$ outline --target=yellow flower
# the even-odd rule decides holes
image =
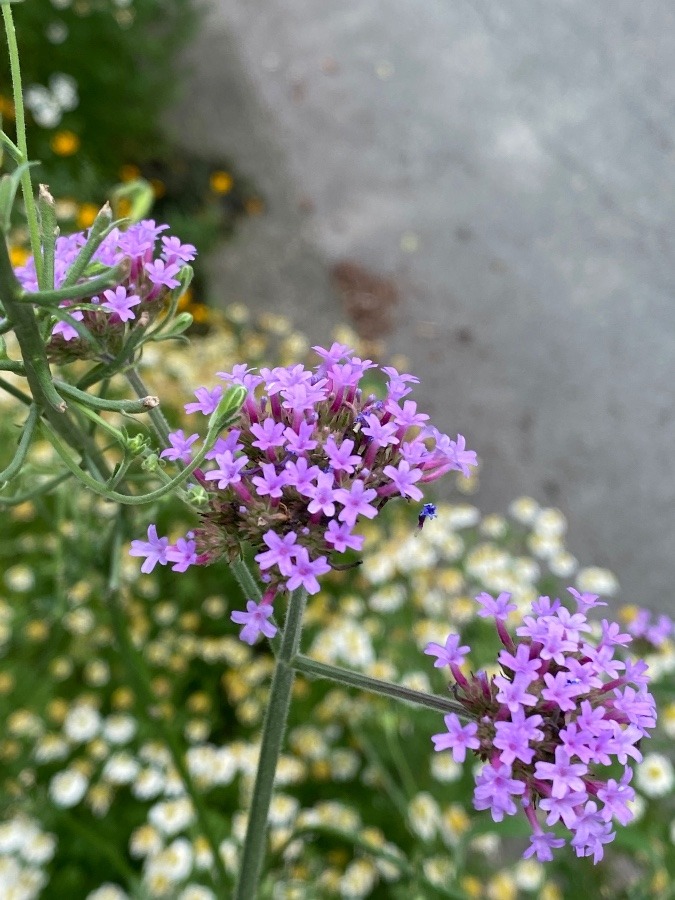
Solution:
[[[60,156],[70,156],[76,153],[80,146],[80,139],[74,132],[67,130],[55,132],[50,143],[53,152]]]
[[[4,118],[11,120],[15,119],[15,109],[14,104],[10,98],[0,95],[0,115]]]
[[[133,181],[141,177],[141,171],[136,165],[130,164],[124,164],[119,171],[119,177],[122,182],[126,182]]]
[[[210,181],[210,188],[214,193],[223,195],[228,193],[232,190],[234,183],[233,177],[227,172],[220,170],[216,170],[211,174]]]
[[[18,246],[12,246],[9,251],[11,263],[13,267],[23,266],[30,254],[26,248]]]
[[[95,204],[89,203],[84,203],[79,206],[76,218],[77,226],[82,229],[87,228],[92,225],[98,213],[99,209]]]

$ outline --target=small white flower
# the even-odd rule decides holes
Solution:
[[[671,761],[664,755],[657,753],[649,753],[636,768],[636,786],[647,796],[653,798],[661,797],[670,793],[675,782],[675,776]]]
[[[84,796],[88,787],[88,779],[80,772],[73,769],[67,769],[54,775],[50,782],[49,791],[51,798],[58,807],[69,808],[78,804]]]
[[[87,895],[86,900],[128,900],[129,895],[117,885],[109,882],[107,882]]]
[[[216,895],[210,889],[200,885],[189,885],[179,894],[177,900],[216,900]]]
[[[53,98],[63,111],[73,111],[77,106],[79,101],[76,81],[73,77],[63,73],[53,73],[50,77],[49,84]]]
[[[135,735],[137,728],[136,722],[130,715],[121,714],[113,714],[107,717],[103,725],[103,736],[112,744],[119,745],[128,743]]]
[[[137,775],[131,790],[134,796],[140,799],[146,800],[155,798],[163,791],[165,784],[165,779],[163,774],[153,767],[149,767],[140,771]]]
[[[410,802],[408,808],[408,820],[411,830],[425,842],[431,841],[435,836],[440,822],[440,810],[435,799],[428,792],[420,792]]]
[[[55,734],[47,734],[38,740],[34,747],[33,752],[35,760],[39,763],[47,763],[65,758],[69,752],[69,746],[66,740],[59,735]]]
[[[544,868],[538,860],[532,859],[522,859],[516,864],[514,872],[515,882],[518,888],[525,891],[533,891],[538,889],[542,884],[544,877]]]
[[[143,858],[149,856],[154,856],[160,852],[163,846],[162,838],[158,830],[151,825],[145,824],[136,829],[131,835],[129,847],[131,855],[135,858]]]
[[[576,586],[579,591],[595,593],[604,596],[613,596],[618,591],[619,585],[615,576],[610,570],[598,567],[586,567],[579,570],[576,579]]]
[[[509,507],[509,513],[518,522],[528,525],[533,523],[539,511],[539,506],[535,500],[530,497],[524,496],[513,501]]]
[[[177,799],[159,803],[155,805],[150,809],[148,817],[151,823],[167,836],[171,836],[187,828],[194,820],[194,810],[191,800],[185,796]]]
[[[69,711],[65,719],[63,726],[63,730],[67,737],[76,742],[80,743],[89,741],[99,733],[101,726],[101,717],[98,711],[89,704],[80,703],[73,706]]]
[[[369,895],[377,882],[377,870],[373,862],[369,859],[356,859],[347,867],[340,881],[340,897],[344,900],[359,900]]]
[[[107,761],[103,769],[103,777],[112,784],[121,785],[130,784],[136,777],[140,768],[140,764],[130,753],[122,751],[114,754]]]
[[[51,861],[55,852],[57,843],[55,835],[41,832],[36,829],[33,833],[26,836],[20,848],[21,856],[29,863],[36,865],[43,865]]]
[[[158,854],[150,859],[147,864],[146,874],[149,879],[154,872],[165,876],[173,882],[178,882],[184,880],[191,873],[193,861],[192,844],[185,838],[178,838]]]

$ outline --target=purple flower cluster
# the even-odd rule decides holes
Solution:
[[[149,322],[163,309],[162,302],[168,291],[178,286],[181,268],[196,257],[196,248],[190,244],[182,244],[177,237],[161,236],[161,246],[157,247],[160,236],[169,226],[156,224],[153,220],[144,220],[124,230],[113,228],[94,253],[90,263],[108,268],[128,260],[129,274],[120,285],[74,303],[63,301],[61,308],[75,307],[67,312],[71,318],[82,323],[97,337],[113,343],[123,335],[125,323]],[[52,329],[48,350],[51,357],[89,357],[93,352],[67,319],[57,319]],[[57,237],[54,263],[55,287],[60,288],[88,238],[88,231]],[[34,262],[32,255],[23,266],[16,268],[15,273],[22,287],[29,292],[37,292],[38,286]],[[86,274],[78,283],[86,280]]]
[[[483,671],[466,678],[461,668],[470,647],[459,645],[459,636],[451,634],[443,646],[431,642],[423,652],[436,658],[435,667],[449,666],[454,679],[451,691],[466,710],[468,723],[463,725],[456,714],[445,715],[446,732],[432,736],[436,751],[450,749],[457,763],[463,761],[469,748],[485,763],[477,776],[473,803],[478,810],[489,809],[496,823],[522,808],[534,831],[524,857],[535,855],[541,861],[552,860],[552,851],[566,844],[561,834],[543,828],[540,818],[549,826],[562,825],[571,833],[570,843],[578,856],[592,856],[596,863],[603,857],[604,845],[614,839],[613,819],[624,825],[634,817],[629,804],[634,797],[628,760],[642,761],[639,743],[656,724],[655,701],[647,689],[646,662],[631,660],[621,653],[633,638],[615,623],[602,619],[597,645],[589,640],[588,610],[601,604],[595,595],[568,589],[577,604],[573,613],[558,600],[540,596],[532,605],[532,614],[524,617],[514,639],[506,628],[506,619],[516,608],[507,592],[496,598],[484,593],[477,597],[480,617],[494,616],[503,648],[498,655],[502,673],[490,679]],[[624,770],[618,779],[598,770],[618,762]]]
[[[314,347],[322,362],[312,370],[300,365],[260,370],[257,375],[243,365],[217,375],[228,385],[242,385],[249,391],[238,422],[207,454],[214,467],[194,474],[208,494],[208,504],[194,533],[171,547],[149,531],[149,541],[133,541],[132,554],[148,557],[142,569],[148,572],[155,563],[175,562],[174,569],[211,562],[223,556],[233,561],[241,556],[244,542],[252,547],[266,588],[262,606],[269,604],[277,592],[304,587],[311,595],[319,591],[318,578],[331,569],[330,554],[362,549],[363,537],[353,531],[360,518],[372,519],[393,496],[422,500],[421,486],[454,469],[467,473],[476,463],[475,452],[467,450],[463,436],[453,440],[428,424],[428,416],[418,411],[416,403],[406,398],[417,378],[387,366],[381,369],[387,380],[386,398],[365,395],[359,385],[366,372],[376,367],[373,361],[358,359],[348,347],[336,343],[329,349]],[[237,613],[237,622],[245,625],[241,636],[250,643],[272,626],[249,601],[248,613]],[[201,387],[195,391],[196,401],[185,406],[187,413],[212,414],[224,391],[220,385],[212,389]],[[187,462],[196,436],[177,431],[170,438],[172,446],[161,455]],[[432,505],[426,506],[424,516],[432,516]]]

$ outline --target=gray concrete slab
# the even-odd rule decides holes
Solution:
[[[669,0],[512,0],[500,4],[485,0],[217,0],[189,57],[194,67],[189,94],[175,112],[174,127],[190,146],[231,154],[258,183],[268,202],[268,214],[244,222],[235,239],[211,260],[222,298],[286,312],[317,342],[344,316],[329,278],[332,266],[346,259],[395,282],[401,298],[387,344],[411,359],[411,370],[422,376],[421,401],[444,431],[462,431],[483,460],[479,502],[484,509],[500,509],[521,492],[560,506],[570,519],[570,547],[582,561],[610,566],[619,575],[625,598],[671,610],[675,559],[675,393],[675,263],[672,250],[675,207],[675,9]]]

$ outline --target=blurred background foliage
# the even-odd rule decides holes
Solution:
[[[155,217],[170,224],[184,241],[196,244],[203,256],[219,239],[230,236],[239,216],[260,214],[264,206],[253,185],[236,172],[236,161],[206,158],[185,151],[167,136],[162,116],[180,93],[185,73],[182,52],[200,24],[200,6],[192,0],[31,0],[13,5],[25,95],[29,154],[39,165],[32,170],[35,180],[48,184],[57,202],[57,214],[62,232],[87,228],[116,185],[144,178],[152,187]],[[8,56],[0,53],[0,110],[6,130],[12,137],[14,116]],[[197,275],[192,296],[203,301],[209,295],[197,261]],[[14,236],[17,249],[26,241],[20,227]],[[122,216],[129,212],[122,200],[115,211]]]

